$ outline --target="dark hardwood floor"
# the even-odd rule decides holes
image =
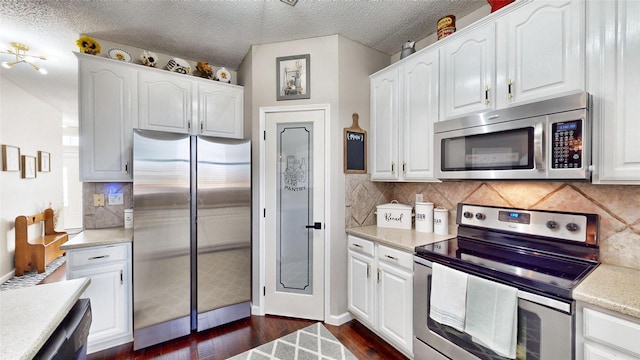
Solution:
[[[225,359],[313,324],[315,321],[274,316],[253,316],[249,318],[199,333],[194,333],[185,337],[134,352],[132,343],[119,346],[89,355],[87,360],[117,359],[115,360],[134,359],[138,360],[162,358],[164,360],[181,359],[193,359],[220,360]],[[408,359],[356,320],[352,320],[340,326],[325,325],[330,332],[346,346],[358,359],[379,360],[403,360]],[[40,283],[45,283],[65,280],[66,262]]]

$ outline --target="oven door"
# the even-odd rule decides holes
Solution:
[[[573,305],[527,292],[518,291],[518,326],[516,360],[533,360],[572,359],[574,351],[573,340],[574,328],[573,321]],[[436,352],[445,358],[458,360],[481,359],[502,360],[507,358],[499,356],[489,349],[474,343],[469,335],[458,331],[448,326],[440,324],[429,318],[429,309],[431,282],[432,277],[431,264],[428,260],[416,257],[414,264],[414,354],[416,360],[432,359],[437,358]]]
[[[590,163],[589,132],[586,110],[576,110],[567,112],[487,124],[483,123],[471,124],[461,128],[435,133],[434,150],[436,161],[436,177],[441,179],[587,179],[590,175],[588,170]]]

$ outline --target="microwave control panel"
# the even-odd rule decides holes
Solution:
[[[551,144],[552,148],[551,167],[555,169],[571,169],[582,168],[582,150],[583,128],[583,120],[579,119],[577,120],[553,123],[552,124]]]

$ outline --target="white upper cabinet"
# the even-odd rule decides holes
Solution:
[[[139,97],[139,128],[149,130],[183,133],[190,133],[192,124],[192,80],[184,75],[159,72],[155,69],[139,71],[138,81]]]
[[[572,91],[585,89],[585,2],[578,0],[553,0],[549,1],[534,1],[512,4],[501,13],[478,23],[465,32],[445,41],[441,56],[441,99],[440,120],[449,119],[468,114],[509,107]]]
[[[375,74],[371,78],[371,114],[370,124],[372,128],[370,145],[371,153],[371,176],[372,180],[398,180],[398,125],[399,120],[398,107],[399,81],[399,69],[395,67],[383,72]]]
[[[197,86],[198,90],[198,115],[199,125],[198,134],[210,136],[243,139],[243,87],[228,85],[210,81],[208,82],[199,82]]]
[[[533,1],[519,8],[499,20],[499,37],[506,36],[506,44],[500,40],[497,61],[497,106],[501,108],[538,99],[552,95],[585,88],[585,1],[555,1]]]
[[[131,163],[132,159],[132,122],[135,117],[136,101],[136,71],[130,67],[123,67],[120,63],[91,55],[77,54],[79,66],[79,134],[81,139],[79,152],[80,168],[80,180],[85,182],[100,181],[120,181],[125,182],[132,181]]]
[[[495,48],[496,40],[496,24],[492,22],[475,29],[463,36],[453,39],[444,46],[441,53],[441,71],[440,75],[442,92],[440,97],[441,101],[440,118],[445,119],[455,118],[464,114],[479,112],[495,109],[495,86],[496,52]]]
[[[371,162],[371,178],[375,181],[434,181],[433,160],[433,124],[438,118],[438,86],[439,66],[438,49],[427,52],[417,52],[401,62],[401,64],[375,74],[371,78]]]
[[[640,184],[640,144],[638,137],[640,130],[640,73],[640,2],[632,0],[605,1],[587,1],[588,27],[588,90],[593,96],[594,140],[594,169],[593,182],[605,184]]]
[[[402,138],[401,142],[403,158],[401,166],[401,177],[405,180],[433,180],[434,176],[433,137],[433,123],[438,120],[438,91],[439,63],[438,50],[433,51],[417,53],[408,58],[401,68],[403,76],[402,89],[402,103],[401,110],[403,127],[400,134]]]

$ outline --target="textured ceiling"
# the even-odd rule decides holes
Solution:
[[[279,1],[248,0],[226,1],[137,1],[1,0],[0,5],[0,48],[7,49],[11,41],[23,42],[31,47],[31,53],[49,57],[42,65],[50,71],[45,78],[27,67],[0,70],[2,75],[64,112],[66,117],[77,117],[77,63],[71,51],[77,51],[75,41],[81,33],[109,41],[199,61],[206,61],[213,65],[237,69],[252,44],[262,44],[338,34],[390,55],[400,51],[402,43],[408,40],[418,40],[436,31],[437,20],[444,15],[452,14],[462,17],[486,4],[486,0],[458,0],[370,1],[360,0],[310,1],[300,0],[294,8]],[[8,55],[2,55],[2,61],[9,60]]]

